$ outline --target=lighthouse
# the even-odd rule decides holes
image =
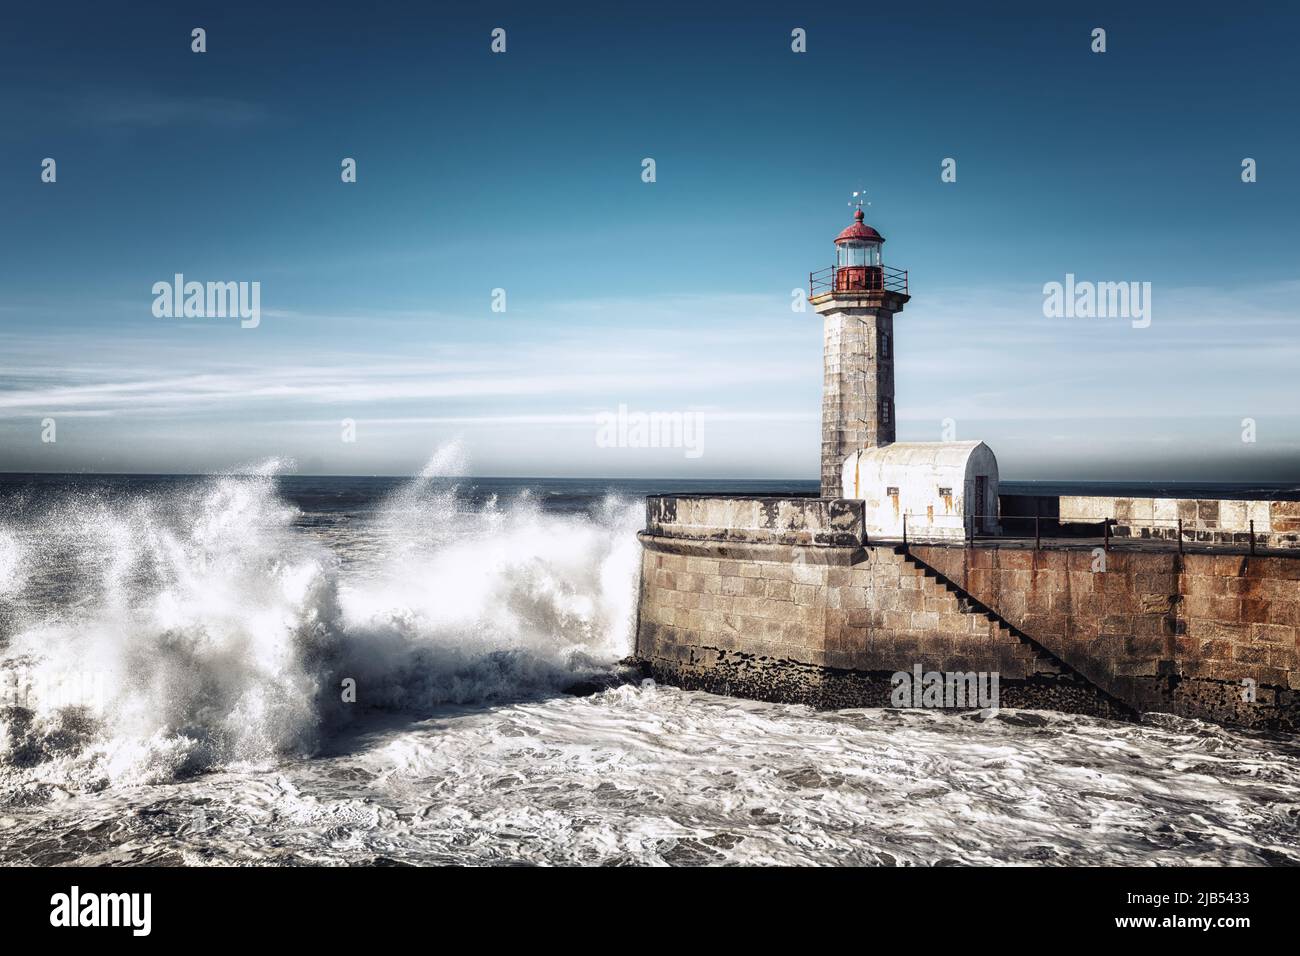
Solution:
[[[847,455],[865,449],[888,445],[895,440],[893,320],[909,300],[907,271],[885,266],[881,252],[885,237],[865,222],[861,207],[856,210],[854,221],[835,238],[836,264],[810,275],[809,300],[823,320],[824,344],[824,374],[820,481],[822,498],[842,496],[842,472]]]
[[[881,252],[885,237],[867,223],[860,207],[852,223],[835,238],[836,260],[833,266],[810,275],[809,300],[823,320],[824,360],[820,497],[861,500],[864,504],[864,529],[873,537],[891,539],[908,535],[941,538],[958,538],[998,532],[998,466],[992,451],[982,441],[895,442],[896,428],[893,320],[909,300],[908,271],[886,266]]]

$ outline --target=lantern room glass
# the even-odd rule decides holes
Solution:
[[[838,267],[849,267],[879,266],[881,262],[880,243],[875,241],[850,240],[837,244]]]

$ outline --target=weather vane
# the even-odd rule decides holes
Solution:
[[[870,202],[866,200],[866,189],[853,191],[852,195],[852,199],[847,205],[857,207],[860,211],[864,205],[871,206]]]

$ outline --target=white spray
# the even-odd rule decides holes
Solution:
[[[277,496],[274,476],[284,465],[270,461],[250,474],[221,476],[171,493],[129,499],[88,496],[63,499],[35,518],[0,522],[0,672],[20,676],[23,700],[0,700],[0,787],[21,784],[33,773],[75,788],[164,780],[221,766],[263,764],[285,754],[312,753],[330,727],[375,707],[426,711],[444,704],[488,702],[554,692],[575,679],[601,671],[629,651],[634,604],[639,508],[609,501],[600,517],[546,515],[529,497],[472,510],[445,476],[464,472],[464,459],[456,446],[441,450],[417,479],[386,501],[372,529],[381,546],[373,560],[344,569],[334,551],[295,525],[297,511]],[[56,602],[25,600],[33,573],[51,571],[75,580],[75,593]],[[67,687],[94,687],[94,699],[69,701]],[[355,703],[344,702],[344,681],[355,681]]]

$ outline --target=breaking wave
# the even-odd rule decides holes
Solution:
[[[594,516],[548,514],[530,495],[472,506],[449,476],[465,471],[458,447],[438,452],[420,475],[386,500],[373,521],[363,559],[343,561],[335,549],[296,524],[300,513],[276,493],[281,461],[156,494],[71,493],[31,514],[11,507],[0,523],[0,803],[54,787],[80,790],[159,782],[222,767],[265,766],[283,755],[311,755],[335,728],[373,707],[425,713],[438,706],[531,698],[604,672],[629,651],[636,589],[638,507],[610,498]]]

